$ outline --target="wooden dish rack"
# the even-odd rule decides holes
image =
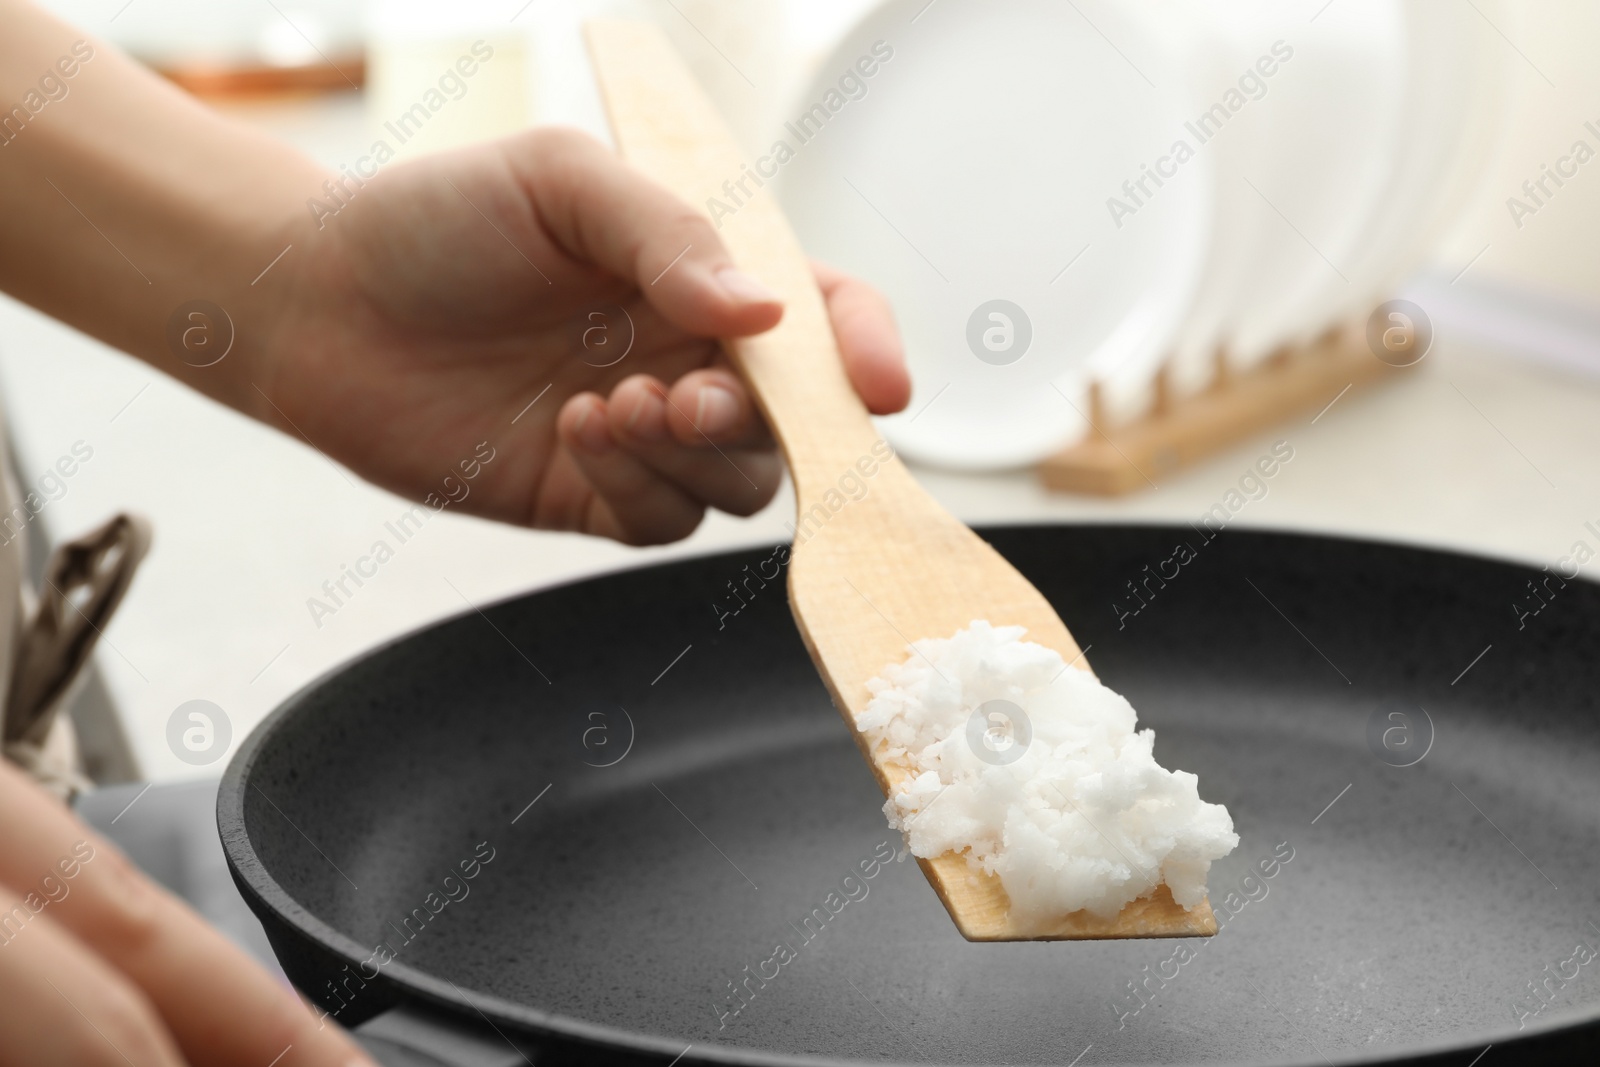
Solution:
[[[1155,486],[1156,479],[1192,465],[1234,443],[1301,414],[1319,411],[1351,390],[1395,380],[1417,364],[1400,366],[1378,359],[1367,345],[1364,322],[1337,325],[1309,343],[1284,347],[1253,368],[1235,372],[1223,352],[1216,356],[1211,382],[1202,390],[1179,397],[1172,395],[1170,362],[1160,368],[1153,379],[1153,400],[1143,414],[1129,421],[1113,422],[1106,411],[1098,381],[1088,388],[1088,429],[1083,439],[1038,464],[1040,478],[1051,489],[1088,495],[1118,496]]]

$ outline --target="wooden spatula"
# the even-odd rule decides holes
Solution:
[[[794,478],[798,515],[788,581],[792,611],[812,658],[886,794],[904,774],[882,762],[853,723],[870,698],[865,684],[888,664],[905,660],[909,641],[951,636],[977,619],[1026,627],[1028,639],[1052,648],[1079,669],[1089,670],[1072,636],[1043,596],[993,549],[935,502],[884,447],[844,372],[825,306],[804,253],[770,193],[746,179],[742,186],[755,193],[721,220],[720,235],[736,262],[782,296],[787,307],[781,325],[763,335],[729,342],[728,350],[775,432]],[[709,215],[711,197],[729,204],[724,182],[738,182],[750,169],[731,135],[659,28],[642,22],[595,21],[587,26],[589,46],[617,142],[628,161]],[[1009,900],[997,877],[973,873],[963,855],[952,853],[919,863],[964,937],[973,940],[1165,937],[1215,934],[1216,922],[1207,901],[1185,911],[1162,885],[1108,922],[1080,912],[1040,925],[1020,925],[1008,915]]]

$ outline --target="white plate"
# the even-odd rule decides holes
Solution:
[[[1394,180],[1401,146],[1404,109],[1397,105],[1406,91],[1404,33],[1398,0],[1256,0],[1254,16],[1263,48],[1281,38],[1294,52],[1292,60],[1283,64],[1267,97],[1253,105],[1268,125],[1262,135],[1269,146],[1258,173],[1244,176],[1263,224],[1244,291],[1250,295],[1228,331],[1228,350],[1245,366],[1323,325],[1354,290],[1344,271],[1360,258]]]
[[[1204,149],[1211,155],[1215,174],[1215,217],[1210,254],[1192,310],[1175,345],[1172,384],[1182,392],[1206,386],[1213,380],[1218,350],[1223,346],[1226,331],[1253,298],[1255,260],[1269,224],[1258,197],[1244,179],[1263,172],[1273,148],[1265,128],[1270,116],[1254,105],[1269,94],[1285,68],[1271,52],[1273,41],[1258,23],[1257,4],[1249,0],[1161,0],[1158,27],[1193,53],[1195,87],[1207,110],[1212,103],[1244,101],[1220,129],[1211,132]]]
[[[1401,0],[1406,21],[1409,84],[1404,106],[1406,128],[1395,180],[1366,243],[1367,253],[1347,271],[1351,288],[1336,318],[1365,313],[1377,302],[1393,294],[1388,290],[1420,265],[1484,175],[1490,147],[1499,128],[1500,105],[1504,95],[1505,47],[1474,9],[1448,0]],[[1499,14],[1491,0],[1480,0],[1489,19]]]
[[[876,282],[891,297],[906,338],[915,391],[908,413],[882,420],[882,431],[906,456],[966,470],[1034,463],[1084,432],[1081,393],[1085,376],[1108,377],[1113,391],[1137,391],[1176,338],[1203,268],[1212,208],[1211,162],[1201,150],[1158,188],[1149,179],[1133,214],[1114,219],[1108,198],[1132,202],[1121,186],[1167,155],[1194,106],[1182,51],[1165,47],[1130,7],[1101,0],[1014,0],[1002,5],[963,0],[891,0],[847,35],[789,114],[799,117],[879,42],[894,53],[806,143],[784,131],[794,155],[778,171],[779,194],[809,253]]]

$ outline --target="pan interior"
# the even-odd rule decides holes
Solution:
[[[900,844],[884,827],[880,796],[797,639],[771,550],[675,563],[535,594],[448,622],[384,648],[295,699],[255,748],[244,806],[248,835],[267,876],[340,933],[479,996],[510,1002],[506,1023],[552,1015],[684,1045],[867,1060],[1006,1063],[1085,1062],[1321,1062],[1425,1043],[1505,1040],[1526,1024],[1600,1009],[1600,963],[1574,962],[1600,942],[1600,784],[1595,703],[1600,598],[1587,582],[1551,583],[1536,617],[1512,612],[1537,572],[1473,558],[1325,538],[1227,531],[1209,541],[1189,527],[1038,527],[985,533],[1056,605],[1106,682],[1132,699],[1164,765],[1198,773],[1202,795],[1231,809],[1242,844],[1211,872],[1211,901],[1225,925],[1214,940],[969,944],[961,939],[913,862],[884,861]]]

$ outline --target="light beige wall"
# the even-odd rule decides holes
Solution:
[[[1506,50],[1511,88],[1499,149],[1479,193],[1445,243],[1439,265],[1454,274],[1487,246],[1468,274],[1477,282],[1496,281],[1600,305],[1600,136],[1584,127],[1587,120],[1600,130],[1600,4],[1590,0],[1510,0],[1495,16],[1505,40],[1485,19],[1481,29]],[[1577,140],[1584,140],[1596,155],[1560,188],[1549,182],[1552,193],[1534,215],[1523,215],[1519,229],[1506,203],[1514,195],[1532,205],[1522,190],[1523,182],[1540,177],[1542,165],[1556,166],[1558,158],[1569,154]]]

